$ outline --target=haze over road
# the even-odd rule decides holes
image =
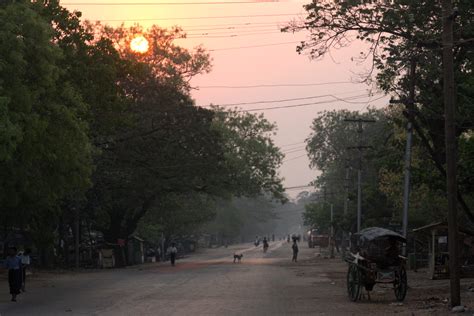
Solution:
[[[97,272],[59,275],[45,275],[31,281],[28,292],[20,297],[18,304],[10,303],[7,296],[0,297],[0,315],[188,315],[270,315],[316,313],[315,308],[323,312],[325,307],[315,306],[310,288],[316,289],[312,284],[314,278],[298,278],[290,265],[291,252],[290,245],[285,242],[271,243],[268,254],[263,254],[261,247],[256,248],[248,244],[226,249],[215,249],[193,257],[179,261],[176,267],[159,264],[152,264],[131,268]],[[234,250],[244,253],[242,264],[232,264],[232,255]],[[307,257],[313,253],[302,244],[302,257]],[[320,278],[319,282],[330,283],[329,278]],[[5,288],[2,293],[7,293]]]
[[[446,315],[448,310],[445,298],[448,292],[449,280],[429,280],[424,272],[413,273],[409,271],[409,291],[402,305],[396,302],[392,286],[377,285],[371,295],[371,301],[365,297],[358,303],[350,302],[346,292],[346,277],[347,265],[340,258],[326,259],[319,255],[319,248],[309,249],[304,242],[299,245],[300,252],[298,264],[291,263],[291,244],[284,242],[271,243],[267,254],[263,254],[261,246],[257,248],[249,244],[206,250],[185,259],[179,260],[176,267],[171,267],[168,262],[164,264],[148,264],[121,269],[76,273],[36,274],[29,283],[28,292],[20,296],[17,303],[10,303],[5,279],[1,282],[0,311],[1,316],[18,315],[190,315],[378,315]],[[472,293],[466,289],[472,284],[472,279],[464,279],[462,285],[464,303],[474,307]],[[232,264],[233,251],[244,254],[241,264]]]

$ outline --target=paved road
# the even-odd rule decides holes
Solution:
[[[179,261],[174,268],[166,264],[148,264],[132,268],[71,274],[39,274],[28,284],[28,292],[20,296],[17,303],[10,303],[5,279],[0,285],[0,316],[19,315],[225,315],[382,315],[393,314],[411,315],[414,309],[418,315],[433,314],[433,310],[426,307],[417,295],[409,294],[409,300],[402,306],[394,302],[393,289],[376,286],[371,301],[365,300],[356,304],[348,301],[345,286],[346,265],[339,259],[325,259],[317,255],[318,249],[308,249],[304,244],[300,244],[300,261],[296,264],[291,262],[291,245],[284,242],[274,242],[266,254],[249,244],[236,247],[213,249]],[[232,264],[234,251],[245,254],[241,264]],[[426,291],[428,299],[438,292]],[[438,315],[445,315],[445,309]]]
[[[176,267],[165,265],[151,264],[133,268],[87,273],[53,275],[43,275],[30,282],[28,292],[20,296],[17,303],[10,303],[6,294],[0,297],[0,315],[164,315],[271,315],[312,312],[301,303],[304,296],[301,292],[301,278],[296,278],[295,273],[284,265],[290,262],[291,250],[287,242],[274,242],[266,254],[250,245],[244,245],[239,248],[219,249],[179,261]],[[242,252],[244,256],[241,264],[232,264],[233,251]],[[2,293],[8,293],[6,286],[2,284]]]

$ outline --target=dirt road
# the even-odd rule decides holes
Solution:
[[[371,301],[365,300],[359,303],[351,303],[347,298],[345,288],[345,264],[339,259],[325,259],[317,255],[317,250],[307,248],[304,244],[300,245],[300,260],[297,264],[290,263],[291,253],[290,244],[283,242],[274,242],[266,254],[250,245],[207,250],[203,253],[178,261],[177,266],[173,268],[167,264],[148,264],[138,267],[105,271],[59,274],[39,274],[28,283],[28,292],[20,296],[17,303],[10,303],[5,281],[1,284],[0,315],[238,315],[380,315],[395,314],[404,315],[447,314],[447,306],[443,299],[443,290],[419,291],[415,288],[410,289],[406,303],[401,306],[394,304],[394,295],[391,289],[376,288]],[[242,264],[232,264],[232,252],[243,252]],[[435,296],[428,306],[425,302],[424,294]]]

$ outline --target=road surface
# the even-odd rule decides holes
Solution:
[[[272,243],[267,254],[263,254],[261,246],[257,249],[250,244],[209,250],[177,262],[177,266],[172,267],[167,264],[147,264],[130,268],[76,273],[37,274],[30,281],[26,293],[20,295],[17,303],[10,302],[6,280],[2,282],[0,289],[0,316],[17,315],[226,315],[385,315],[389,314],[414,315],[443,315],[448,311],[444,305],[430,306],[441,302],[444,290],[427,293],[430,297],[434,295],[441,298],[429,306],[421,305],[421,301],[410,288],[407,300],[402,306],[395,302],[392,289],[377,287],[372,295],[372,301],[353,303],[348,300],[345,289],[345,264],[339,259],[325,259],[318,254],[318,249],[308,249],[304,243],[300,244],[300,259],[298,263],[291,263],[291,245],[284,241]],[[234,251],[245,254],[240,264],[232,263]]]

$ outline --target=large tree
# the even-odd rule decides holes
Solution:
[[[282,180],[277,170],[282,164],[283,155],[273,142],[272,137],[276,131],[276,125],[270,122],[261,114],[254,114],[242,111],[234,110],[225,110],[215,106],[214,128],[223,135],[224,156],[226,165],[232,173],[229,176],[226,184],[236,196],[266,196],[285,202],[284,190],[282,184]]]
[[[307,52],[312,58],[321,58],[333,50],[348,46],[357,39],[368,43],[368,49],[355,58],[369,61],[372,66],[371,70],[364,80],[375,80],[383,90],[399,98],[407,109],[404,114],[413,124],[421,145],[425,147],[426,158],[433,161],[441,177],[445,176],[444,163],[444,131],[442,93],[442,58],[441,54],[442,12],[440,1],[397,0],[393,1],[328,1],[314,1],[304,7],[308,13],[305,21],[294,22],[283,30],[288,31],[309,30],[310,38],[297,47],[299,52]],[[474,28],[472,18],[474,8],[469,0],[457,1],[457,10],[452,17],[455,23],[455,76],[458,83],[457,96],[458,110],[460,114],[457,118],[457,136],[462,135],[472,129],[474,119],[471,102],[474,96],[473,79],[473,48]],[[474,220],[469,206],[461,195],[469,193],[461,185],[459,199],[467,217]],[[415,85],[415,99],[412,105],[409,96],[411,85]],[[409,76],[412,63],[415,65],[415,76]]]
[[[54,29],[35,9],[34,3],[20,1],[0,5],[0,104],[0,117],[2,129],[0,159],[0,168],[1,180],[0,185],[1,221],[4,226],[29,226],[44,236],[54,229],[51,220],[60,206],[62,198],[72,195],[81,195],[90,185],[90,177],[92,170],[91,152],[92,148],[88,138],[88,124],[81,118],[87,106],[70,80],[63,80],[66,70],[62,67],[65,57],[60,49],[54,42]]]

